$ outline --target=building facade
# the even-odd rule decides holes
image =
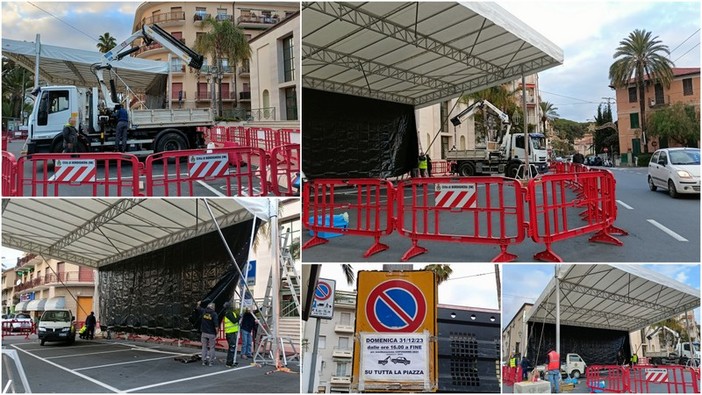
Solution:
[[[656,352],[664,351],[673,347],[676,341],[669,332],[660,329],[656,334],[652,336],[657,327],[654,326],[648,326],[640,330],[636,331],[630,333],[631,354],[635,352],[641,357],[645,357],[647,351]],[[688,333],[692,342],[700,342],[700,328],[695,318],[694,311],[689,311],[674,317],[680,327],[685,329]],[[651,339],[647,338],[651,335]]]
[[[524,303],[509,323],[502,331],[502,337],[501,358],[503,363],[509,360],[510,355],[517,354],[523,355],[526,351],[528,330],[526,318],[530,310],[534,305],[530,303]]]
[[[646,111],[646,118],[652,112],[675,103],[681,103],[695,106],[699,115],[700,109],[700,68],[673,68],[674,77],[669,88],[659,84],[651,85],[647,80],[644,92]],[[639,93],[633,78],[628,86],[615,89],[616,93],[617,112],[620,150],[622,157],[626,157],[626,152],[632,152],[634,156],[644,151],[640,125],[640,116]],[[652,152],[661,147],[680,145],[673,141],[660,141],[656,138],[647,136],[648,152]]]
[[[132,28],[134,32],[145,24],[156,24],[190,48],[194,47],[198,36],[207,32],[206,18],[211,17],[218,21],[229,20],[242,29],[249,42],[269,29],[294,16],[299,20],[300,3],[294,2],[144,2],[137,8]],[[212,56],[205,56],[204,66],[199,71],[187,66],[181,59],[174,55],[169,56],[170,52],[158,43],[154,43],[135,52],[133,56],[146,59],[162,61],[170,61],[170,76],[167,91],[168,105],[174,108],[215,108],[220,92],[216,82],[218,73],[222,77],[221,91],[224,116],[236,116],[247,120],[252,109],[251,90],[252,79],[251,60],[235,65],[230,65],[224,60],[220,71],[213,63]],[[272,65],[264,64],[259,68],[269,73]]]

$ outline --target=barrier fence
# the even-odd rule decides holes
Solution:
[[[28,323],[28,325],[24,325],[28,322],[26,321],[8,320],[2,320],[2,337],[13,336],[24,336],[25,339],[29,339],[30,334],[36,334],[36,324],[32,323]]]
[[[504,384],[512,386],[514,384],[522,381],[522,368],[519,366],[516,367],[502,366],[502,379]]]
[[[432,166],[431,173],[432,176],[448,176],[451,174],[451,170],[453,163],[445,160],[435,160],[437,161],[432,160],[431,163]]]
[[[12,153],[2,150],[2,172],[1,176],[2,180],[2,184],[1,188],[2,196],[15,196],[17,192],[17,161]]]
[[[271,192],[277,196],[298,196],[297,190],[301,181],[299,178],[300,172],[300,144],[287,144],[273,149],[269,157],[268,161],[270,168],[269,172],[271,181]],[[293,185],[297,182],[297,186]]]
[[[680,365],[636,365],[631,367],[615,365],[592,365],[587,367],[586,376],[586,383],[590,392],[623,393],[700,393],[700,375],[697,369]]]
[[[303,189],[303,209],[302,220],[306,227],[311,230],[313,237],[304,244],[302,248],[308,248],[328,242],[328,238],[341,234],[349,234],[370,237],[374,239],[373,245],[364,252],[363,257],[368,257],[389,248],[386,244],[380,243],[380,237],[392,233],[393,229],[393,198],[394,188],[390,182],[376,179],[363,179],[345,180],[321,179],[305,183]],[[350,218],[349,212],[354,215],[352,220],[341,218],[345,215]],[[345,195],[337,196],[337,190],[341,190]]]

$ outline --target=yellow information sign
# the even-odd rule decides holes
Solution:
[[[434,271],[399,271],[395,272],[375,271],[359,271],[357,282],[357,298],[353,368],[353,388],[360,391],[399,392],[436,391],[438,384],[437,341],[437,288]]]

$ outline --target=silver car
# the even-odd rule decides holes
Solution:
[[[664,148],[655,151],[650,160],[648,167],[648,184],[651,191],[655,191],[659,188],[667,189],[670,196],[675,198],[682,194],[700,194],[700,150],[697,148]]]

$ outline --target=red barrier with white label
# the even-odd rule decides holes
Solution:
[[[302,218],[303,226],[312,231],[313,237],[303,245],[303,249],[330,242],[323,232],[329,233],[331,238],[335,235],[355,235],[373,237],[375,242],[362,256],[367,257],[390,248],[380,242],[380,237],[392,233],[393,229],[393,194],[394,188],[390,182],[377,179],[356,179],[352,180],[320,179],[303,183],[303,205]],[[334,226],[335,216],[342,216],[346,213],[349,218],[345,227]]]
[[[432,167],[431,172],[431,177],[440,176],[449,176],[451,173],[451,167],[454,163],[444,160],[435,160],[437,161],[432,160],[431,163]]]
[[[417,178],[400,182],[396,192],[397,215],[396,228],[401,235],[408,237],[412,240],[412,247],[401,257],[404,262],[429,250],[418,245],[420,241],[436,241],[472,244],[489,244],[499,246],[501,251],[492,261],[505,262],[515,260],[517,256],[506,251],[509,245],[521,243],[525,238],[523,193],[521,185],[517,180],[501,177],[464,177],[459,178],[435,177],[431,178]]]
[[[615,365],[591,365],[586,368],[586,384],[590,392],[621,393],[628,392],[628,372],[626,367]]]
[[[300,144],[288,144],[273,149],[268,160],[270,168],[271,187],[270,189],[273,194],[277,196],[299,196],[298,190],[299,186],[294,188],[293,183],[299,178],[300,166]]]
[[[146,160],[146,196],[193,196],[200,195],[199,189],[208,190],[212,193],[228,196],[264,196],[268,193],[265,163],[266,159],[265,153],[260,149],[248,147],[235,147],[202,150],[169,151],[151,155]],[[231,158],[235,158],[232,164]]]
[[[68,190],[75,189],[79,195],[88,196],[140,196],[139,187],[139,178],[143,170],[143,166],[135,155],[118,153],[56,153],[52,154],[36,154],[19,157],[17,164],[17,196],[56,196],[65,195]]]
[[[629,392],[634,393],[700,393],[699,382],[700,378],[696,369],[680,365],[635,365],[629,369],[629,378],[628,382]]]
[[[229,127],[229,134],[231,140],[241,146],[253,146],[251,140],[250,133],[248,129],[242,126],[238,126],[234,127]]]
[[[533,256],[535,260],[562,262],[561,258],[552,250],[551,245],[555,242],[590,233],[597,233],[588,241],[611,244],[621,246],[622,242],[615,238],[612,234],[626,234],[613,226],[616,216],[615,182],[612,174],[604,169],[574,174],[547,174],[529,181],[528,191],[529,195],[530,223],[530,231],[533,242],[545,244],[547,249]],[[573,191],[570,187],[574,181],[579,190]],[[585,223],[577,222],[578,215]]]
[[[17,192],[16,190],[17,176],[17,161],[12,153],[6,151],[2,151],[2,188],[1,186],[2,196],[8,197],[11,196],[16,196]]]

